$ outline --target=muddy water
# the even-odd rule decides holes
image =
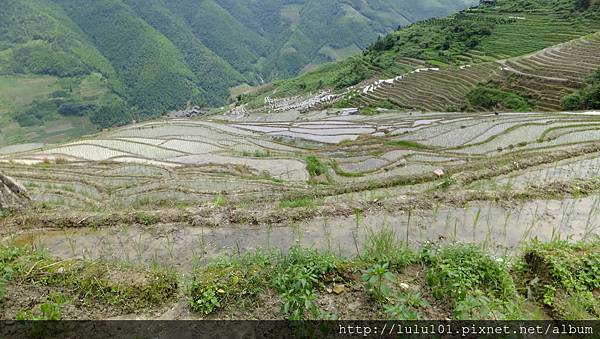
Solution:
[[[47,249],[50,254],[63,258],[103,259],[151,264],[156,262],[175,266],[179,271],[188,271],[195,263],[209,261],[223,254],[238,254],[262,248],[279,249],[285,250],[296,243],[319,249],[327,249],[342,255],[352,255],[364,247],[369,229],[377,232],[383,229],[392,229],[400,242],[408,240],[411,246],[418,246],[428,241],[459,241],[480,243],[497,253],[505,253],[517,248],[525,241],[536,237],[545,242],[557,237],[581,239],[600,232],[599,200],[596,196],[575,200],[553,201],[533,201],[506,207],[488,203],[473,204],[464,208],[441,206],[432,211],[416,211],[409,214],[402,212],[392,214],[384,213],[331,219],[323,217],[286,227],[235,228],[231,227],[209,228],[191,227],[184,225],[162,225],[151,228],[128,227],[37,232],[21,235],[12,239],[21,244],[31,244]]]

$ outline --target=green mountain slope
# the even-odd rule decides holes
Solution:
[[[240,104],[249,103],[254,107],[263,103],[265,97],[283,97],[326,89],[342,90],[354,85],[364,84],[347,94],[338,106],[374,106],[386,104],[410,109],[437,110],[478,109],[469,102],[467,94],[479,85],[499,87],[538,102],[531,107],[545,110],[560,109],[560,96],[584,85],[587,76],[600,66],[595,60],[600,51],[594,43],[598,37],[590,35],[600,30],[600,4],[592,0],[554,0],[541,2],[533,0],[497,0],[494,4],[472,8],[444,18],[426,20],[395,31],[378,40],[359,55],[339,63],[330,64],[297,78],[276,82],[242,98]],[[373,86],[369,89],[367,80],[389,79],[402,76],[402,80]],[[566,45],[553,47],[551,51],[541,50],[563,43],[579,39],[585,36],[589,37]],[[428,72],[411,73],[411,70],[427,68]]]
[[[147,23],[135,15],[131,9],[120,1],[106,0],[95,1],[91,3],[83,0],[55,0],[79,26],[103,55],[110,61],[125,86],[126,93],[132,104],[144,110],[155,111],[162,111],[184,105],[189,100],[200,101],[200,91],[193,81],[194,74],[186,65],[183,56],[173,43],[154,29]]]
[[[395,0],[391,1],[339,0],[325,1],[303,0],[148,0],[100,0],[91,2],[80,0],[0,0],[0,78],[7,85],[16,83],[17,97],[9,97],[6,91],[0,93],[0,144],[33,140],[44,140],[80,134],[82,125],[87,133],[98,127],[108,127],[162,114],[169,110],[192,104],[214,106],[226,104],[232,87],[246,84],[253,85],[298,74],[325,62],[347,58],[367,46],[380,35],[418,19],[447,14],[473,4],[476,0]],[[27,86],[31,81],[48,86]],[[48,124],[57,126],[48,129]]]
[[[126,2],[143,19],[172,42],[182,54],[187,65],[195,74],[198,87],[204,90],[207,103],[219,103],[230,94],[228,89],[244,81],[244,77],[229,64],[208,48],[198,39],[183,21],[175,16],[163,6],[163,0],[127,0]]]

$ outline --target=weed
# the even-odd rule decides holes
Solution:
[[[395,303],[384,306],[386,314],[393,320],[418,320],[422,318],[420,310],[430,307],[430,305],[422,296],[419,292],[406,291],[401,293],[397,296],[397,300]]]
[[[137,212],[135,215],[136,222],[139,224],[143,225],[148,226],[156,224],[159,220],[160,219],[156,216],[152,215],[145,212]]]
[[[321,176],[324,175],[328,175],[328,167],[315,156],[308,156],[306,159],[307,166],[307,170],[310,176],[315,177]]]
[[[335,269],[336,261],[333,256],[326,254],[321,254],[315,251],[302,249],[298,247],[293,247],[288,254],[283,256],[279,262],[278,273],[276,274],[273,282],[274,286],[279,293],[283,301],[282,312],[292,320],[298,320],[306,318],[306,311],[309,311],[313,317],[317,317],[319,313],[317,306],[313,302],[315,297],[314,292],[315,288],[322,287],[321,279],[327,274],[332,272]]]
[[[417,258],[413,251],[402,245],[402,243],[398,241],[396,234],[393,230],[385,228],[378,233],[367,227],[364,251],[363,260],[377,262],[383,262],[388,263],[391,268],[398,269],[404,268],[417,261]]]
[[[39,307],[39,309],[35,309],[23,310],[18,313],[15,320],[52,320],[54,321],[62,319],[61,308],[65,301],[63,295],[59,293],[51,293]]]
[[[393,289],[392,288],[397,279],[395,275],[389,271],[389,263],[386,262],[375,265],[363,273],[363,280],[365,281],[367,290],[374,298],[380,302],[383,302],[392,298]]]
[[[214,197],[213,201],[213,205],[216,207],[220,207],[224,206],[227,202],[227,200],[225,196],[221,195],[218,195]]]
[[[450,176],[444,176],[441,182],[438,186],[440,188],[445,191],[449,189],[449,188],[457,183],[456,179],[454,177]]]
[[[515,284],[509,272],[507,263],[503,260],[493,258],[479,247],[472,245],[460,245],[447,245],[438,247],[430,246],[423,249],[421,256],[424,263],[429,267],[426,273],[427,282],[433,289],[436,299],[444,299],[450,302],[459,313],[464,303],[472,302],[476,296],[481,302],[482,296],[492,301],[484,303],[495,305],[500,313],[507,310],[509,303],[512,308],[515,300],[519,299]]]
[[[178,285],[176,276],[172,273],[161,270],[157,268],[151,269],[120,267],[103,263],[74,260],[56,261],[39,251],[17,247],[0,247],[0,267],[4,273],[4,278],[8,281],[17,279],[21,281],[52,288],[66,288],[79,297],[85,303],[103,302],[127,310],[132,310],[160,304],[173,297]]]
[[[571,244],[560,240],[545,244],[535,240],[526,251],[525,258],[527,274],[531,280],[539,280],[539,283],[532,285],[534,295],[544,303],[558,317],[571,320],[580,319],[597,319],[600,315],[600,302],[594,294],[600,287],[600,254],[598,250],[599,240]]]
[[[61,323],[56,322],[63,319],[61,309],[66,300],[61,293],[52,293],[47,296],[42,304],[35,308],[20,311],[15,317],[17,321],[30,321],[28,322],[22,323],[28,331],[31,337],[38,338],[51,336],[60,332],[61,328]]]
[[[273,260],[273,254],[257,253],[240,257],[227,257],[194,272],[193,276],[187,288],[188,304],[192,310],[207,315],[212,313],[219,309],[229,300],[236,300],[240,302],[252,301],[257,294],[268,288],[269,282],[266,268],[270,266]]]
[[[281,208],[287,209],[300,208],[314,208],[322,205],[323,201],[322,199],[316,199],[309,197],[300,197],[302,198],[297,198],[289,200],[281,200],[279,206]]]
[[[322,279],[326,275],[334,272],[336,265],[336,259],[331,255],[301,248],[296,246],[291,249],[287,254],[280,254],[259,252],[235,258],[230,257],[201,269],[195,273],[187,291],[189,297],[188,302],[192,310],[206,314],[210,314],[221,308],[228,301],[235,300],[245,306],[254,302],[254,297],[267,289],[273,289],[277,291],[283,303],[281,310],[286,317],[297,320],[306,318],[308,312],[314,317],[319,317],[321,313],[313,302],[315,298],[315,290],[323,287]]]

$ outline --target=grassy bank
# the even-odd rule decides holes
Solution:
[[[560,241],[547,244],[532,242],[525,247],[520,255],[511,257],[494,256],[477,245],[463,244],[430,244],[417,251],[404,248],[392,232],[385,231],[379,234],[371,234],[367,245],[355,258],[341,258],[331,253],[294,247],[287,253],[263,252],[225,258],[195,271],[186,291],[190,309],[209,317],[223,318],[356,319],[389,319],[406,320],[429,319],[506,319],[599,319],[598,292],[600,273],[600,241],[585,243],[571,243]]]
[[[559,240],[549,243],[532,242],[524,246],[517,256],[496,256],[478,245],[451,243],[428,244],[417,250],[406,248],[392,231],[385,230],[379,233],[369,233],[365,246],[353,257],[341,257],[329,251],[320,251],[294,246],[288,251],[258,251],[234,256],[225,256],[197,267],[189,274],[178,275],[156,267],[142,268],[130,265],[78,260],[54,260],[40,251],[22,247],[0,246],[0,302],[3,318],[45,320],[102,318],[132,314],[148,314],[162,307],[176,304],[178,299],[193,319],[381,319],[408,320],[429,319],[483,320],[564,319],[600,319],[600,239],[576,243]]]

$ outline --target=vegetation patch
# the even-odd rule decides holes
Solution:
[[[520,319],[520,303],[522,298],[518,295],[517,290],[506,261],[501,258],[494,258],[480,248],[473,245],[445,245],[438,247],[431,247],[423,249],[421,256],[424,264],[428,266],[426,274],[428,284],[432,287],[436,298],[448,301],[453,307],[453,316],[457,319]]]
[[[280,208],[313,208],[323,205],[323,199],[316,199],[312,197],[302,197],[289,200],[281,200],[279,204]]]
[[[335,273],[337,259],[331,255],[294,246],[287,254],[279,253],[267,253],[259,252],[236,258],[228,258],[200,269],[195,272],[187,290],[190,308],[195,311],[208,315],[226,306],[227,302],[242,306],[248,306],[254,303],[258,294],[270,289],[277,292],[282,301],[281,312],[290,319],[305,319],[309,313],[314,317],[319,317],[319,312],[317,306],[314,302],[317,290],[323,289],[324,285],[323,280],[326,275]]]
[[[268,158],[272,156],[272,153],[269,151],[265,151],[257,150],[253,152],[251,152],[245,151],[241,154],[245,157],[264,158]]]
[[[0,270],[2,274],[2,287],[9,283],[49,287],[53,289],[67,289],[83,303],[90,305],[100,302],[118,308],[124,312],[146,308],[160,305],[174,297],[178,287],[178,281],[176,275],[165,271],[157,267],[146,269],[104,263],[75,260],[64,260],[60,261],[50,258],[42,252],[22,247],[6,246],[2,245],[0,249]],[[22,315],[28,318],[36,313],[26,311]],[[48,312],[42,309],[42,313]]]
[[[315,184],[329,184],[332,180],[329,171],[329,167],[318,158],[313,155],[306,157],[306,167],[307,171],[311,178],[311,182]]]
[[[576,243],[570,243],[566,241],[557,241],[550,243],[533,242],[527,250],[525,256],[526,272],[528,279],[528,287],[532,289],[536,298],[549,308],[556,318],[572,320],[591,319],[597,320],[600,316],[600,240],[587,243],[582,242]]]
[[[480,85],[468,93],[467,98],[469,102],[473,107],[478,109],[493,110],[527,111],[530,111],[534,109],[535,105],[532,101],[520,95],[520,94],[489,85]]]
[[[194,311],[208,315],[226,306],[226,303],[239,303],[243,306],[253,302],[258,294],[264,292],[268,288],[272,272],[267,270],[273,260],[272,255],[258,252],[251,255],[246,255],[240,258],[232,257],[224,258],[205,267],[196,269],[187,287],[188,303],[190,308]]]
[[[540,319],[537,299],[527,299],[526,293],[521,293],[523,284],[537,284],[539,291],[577,291],[577,297],[564,293],[552,293],[554,305],[572,304],[555,317],[570,319],[595,319],[597,309],[598,259],[595,251],[579,258],[580,251],[588,251],[594,246],[564,243],[543,245],[533,243],[524,257],[497,258],[474,244],[437,244],[415,251],[402,244],[392,230],[385,229],[379,232],[368,230],[364,249],[356,257],[349,259],[337,257],[328,252],[320,252],[295,246],[286,254],[275,252],[258,252],[235,257],[228,257],[195,271],[187,292],[190,308],[206,315],[221,312],[230,312],[232,308],[245,307],[249,313],[259,301],[259,295],[275,292],[279,296],[280,316],[291,319],[335,319],[336,315],[323,310],[317,300],[345,300],[341,295],[357,291],[377,305],[376,313],[380,312],[387,319],[410,320],[431,319],[433,313],[438,317],[461,320],[482,319],[487,320]],[[561,259],[568,253],[569,261],[558,261],[568,266],[567,275],[561,270],[562,278],[556,280],[556,270],[542,272],[540,266],[532,267],[532,251],[543,248],[552,249],[552,254],[542,253],[544,257],[557,257],[553,249],[564,248]],[[548,296],[539,295],[539,301],[545,303]],[[586,311],[584,318],[575,306]],[[534,282],[532,273],[539,274]],[[415,275],[424,278],[415,280]]]
[[[564,109],[569,110],[599,109],[600,109],[600,67],[595,73],[587,78],[585,88],[570,94],[561,99],[561,104]]]

